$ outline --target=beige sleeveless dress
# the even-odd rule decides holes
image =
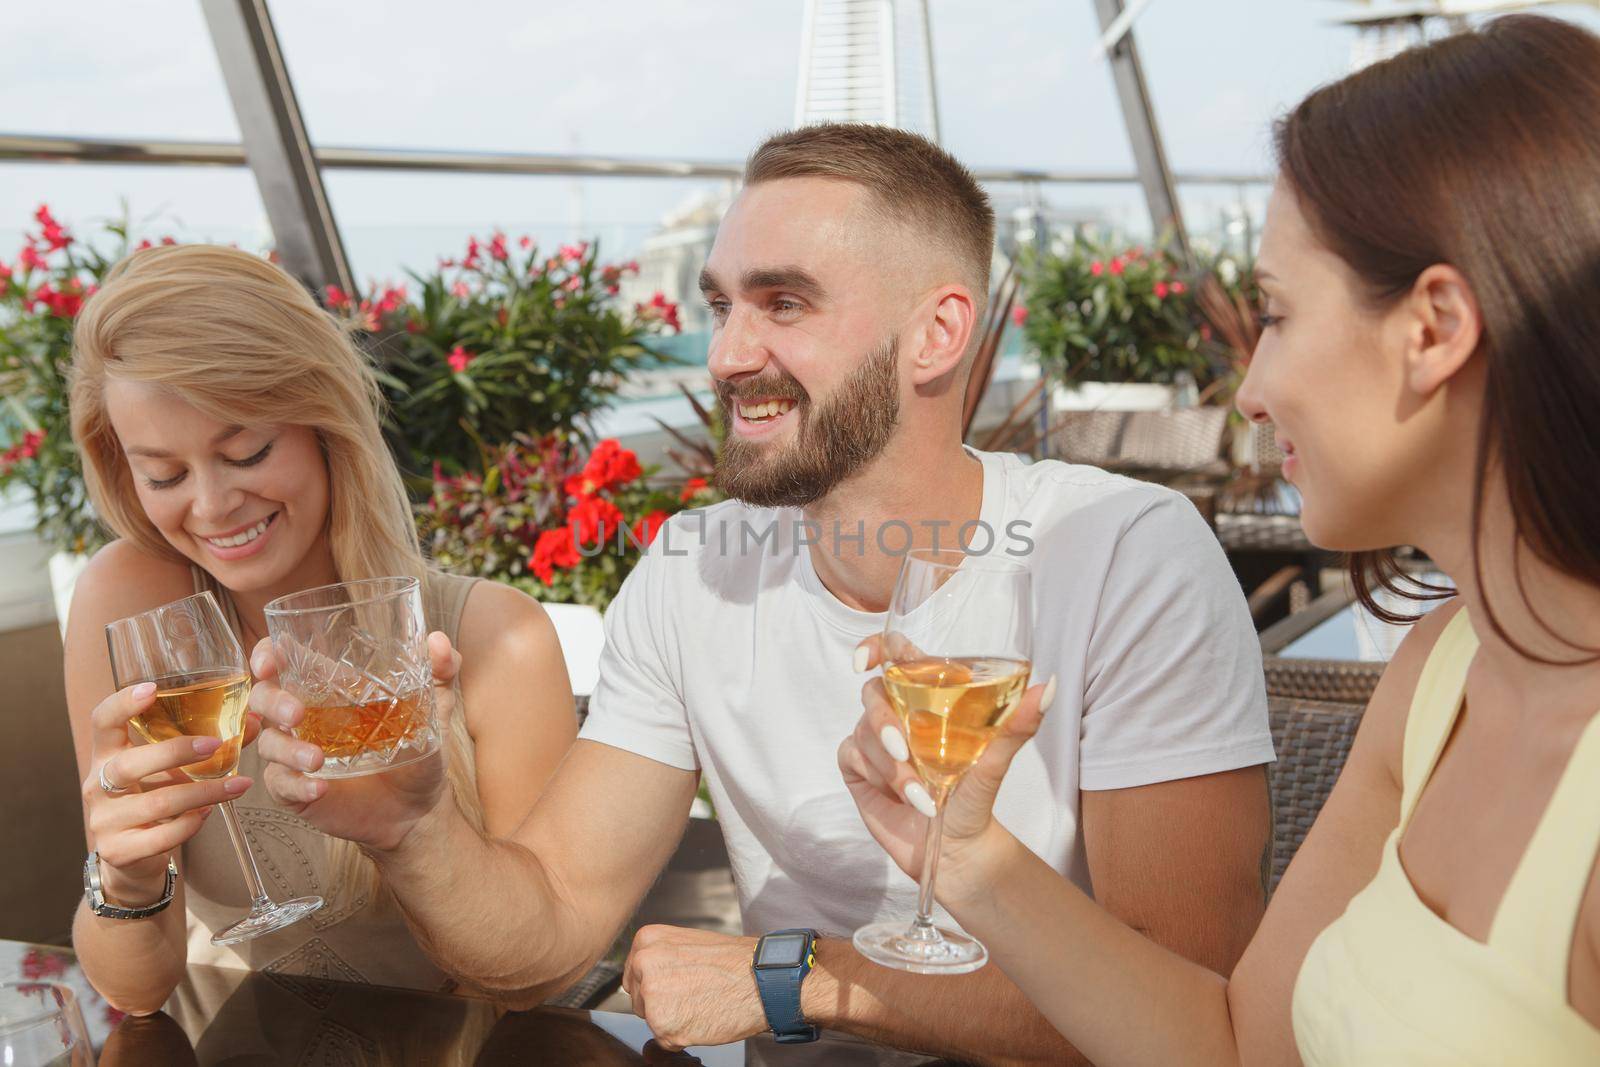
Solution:
[[[253,779],[252,787],[235,801],[235,809],[253,851],[265,889],[276,901],[313,893],[326,899],[324,907],[295,926],[233,946],[213,946],[211,934],[248,912],[249,896],[222,818],[212,818],[182,850],[178,861],[186,890],[189,963],[264,971],[281,976],[306,976],[432,991],[447,989],[454,983],[423,954],[394,905],[379,910],[367,899],[353,899],[333,886],[324,835],[274,802],[261,779],[262,761],[254,744],[241,753],[239,771]],[[455,644],[463,605],[476,579],[430,572],[423,582],[424,615],[429,629],[443,631]],[[217,597],[237,634],[241,631],[232,600],[203,569],[192,567],[196,592],[210,589]]]

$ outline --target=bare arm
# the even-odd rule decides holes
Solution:
[[[76,584],[65,643],[65,670],[70,719],[84,805],[85,835],[89,849],[100,849],[104,894],[113,903],[131,907],[154,903],[163,893],[167,860],[197,831],[218,801],[228,798],[226,781],[191,783],[174,769],[202,758],[187,737],[144,747],[131,745],[125,721],[152,701],[135,701],[128,691],[116,694],[103,633],[105,623],[176,600],[192,592],[186,570],[146,556],[129,544],[117,542],[99,552]],[[180,874],[172,903],[160,914],[140,921],[97,918],[81,901],[73,919],[73,945],[89,980],[114,1007],[137,1015],[157,1011],[184,976],[187,960],[184,882]],[[109,798],[99,787],[99,770],[109,760],[108,774],[117,786],[133,785],[144,778],[143,791]]]
[[[1406,711],[1421,665],[1451,611],[1441,608],[1409,637],[1376,692],[1338,785],[1274,897],[1261,926],[1229,980],[1145,938],[1064,880],[991,820],[946,853],[940,898],[967,929],[985,941],[995,958],[1059,1030],[1102,1067],[1151,1063],[1299,1063],[1289,1012],[1294,980],[1311,943],[1372,877],[1398,811],[1398,766]],[[993,776],[1037,727],[1037,700],[1030,698],[1019,711],[984,775]]]
[[[1231,972],[1261,918],[1265,903],[1259,872],[1268,829],[1265,775],[1261,768],[1251,768],[1136,788],[1083,794],[1082,814],[1091,875],[1100,905],[1127,926],[1184,957],[1224,974]],[[986,1064],[1085,1062],[998,966],[956,978],[930,978],[891,971],[864,960],[845,942],[828,940],[819,945],[817,968],[804,987],[806,1017],[818,1024],[890,1044]]]

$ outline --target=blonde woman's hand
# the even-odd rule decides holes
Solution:
[[[310,778],[307,773],[321,768],[325,758],[320,746],[297,739],[288,731],[304,719],[305,707],[277,684],[281,664],[268,639],[261,640],[252,653],[251,662],[256,681],[250,696],[250,706],[271,729],[264,730],[257,747],[266,763],[262,778],[274,800],[323,832],[381,852],[396,848],[413,826],[437,806],[451,802],[446,784],[444,745],[428,757],[384,772],[340,780]],[[441,736],[448,737],[451,719],[456,710],[453,683],[460,670],[461,658],[444,634],[436,631],[427,638]]]
[[[251,779],[239,776],[193,782],[180,768],[205,761],[224,745],[215,737],[180,736],[152,744],[134,745],[129,740],[129,720],[151,708],[155,698],[155,684],[146,682],[117,691],[100,702],[91,713],[91,748],[88,776],[81,785],[87,828],[100,857],[102,884],[107,898],[128,907],[155,902],[163,893],[169,855],[197,833],[217,803],[236,797],[250,787]],[[257,726],[252,717],[243,742],[248,743]]]
[[[928,820],[935,813],[933,799],[912,765],[903,725],[889,701],[881,678],[872,678],[862,688],[864,711],[854,731],[839,745],[838,760],[842,775],[868,829],[900,868],[913,878],[920,877]],[[979,760],[969,770],[946,803],[938,885],[954,882],[964,870],[982,866],[989,841],[999,829],[993,818],[993,805],[1005,773],[1017,752],[1034,736],[1055,694],[1055,679],[1029,688]],[[882,663],[881,639],[875,635],[859,645],[857,665],[863,671]]]

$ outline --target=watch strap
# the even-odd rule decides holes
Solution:
[[[147,918],[158,914],[167,908],[173,900],[178,873],[174,860],[169,856],[166,873],[165,887],[161,899],[148,905],[125,907],[109,903],[104,897],[98,851],[91,851],[85,861],[84,868],[85,895],[91,912],[99,917],[122,920],[134,920]]]
[[[802,962],[790,967],[755,968],[754,973],[758,991],[766,1018],[778,1043],[804,1043],[818,1040],[819,1028],[806,1022],[802,1011],[801,992],[804,979],[811,969],[811,962],[816,933],[810,930],[784,930],[773,934],[805,934],[809,938]]]

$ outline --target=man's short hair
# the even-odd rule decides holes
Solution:
[[[995,229],[994,213],[987,195],[968,170],[950,154],[924,137],[891,127],[858,123],[831,123],[806,126],[773,136],[757,148],[747,162],[743,179],[747,185],[787,178],[821,177],[849,181],[864,186],[873,194],[874,206],[888,217],[909,227],[920,236],[948,247],[963,271],[981,311],[986,303]]]

